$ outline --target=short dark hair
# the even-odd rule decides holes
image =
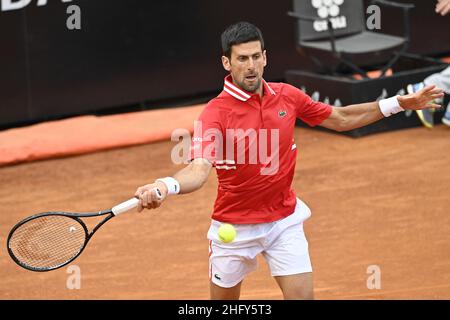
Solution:
[[[239,22],[229,26],[221,35],[222,50],[222,54],[230,59],[231,55],[231,49],[233,45],[255,41],[260,41],[262,50],[264,50],[264,42],[262,34],[259,28],[252,24],[248,22]]]

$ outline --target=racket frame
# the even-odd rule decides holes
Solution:
[[[46,212],[33,215],[26,218],[16,224],[11,230],[8,236],[7,241],[7,245],[8,253],[15,263],[24,268],[31,271],[41,272],[45,272],[55,270],[60,268],[68,264],[74,260],[83,252],[94,233],[104,224],[116,215],[110,210],[100,211],[96,213],[80,213],[58,212]],[[63,263],[57,265],[50,268],[38,268],[27,265],[21,262],[14,254],[10,246],[10,240],[15,231],[20,227],[30,221],[34,220],[38,218],[46,217],[47,216],[62,216],[70,218],[78,222],[83,228],[85,235],[85,240],[79,252],[70,259]],[[79,219],[84,217],[87,218],[94,217],[103,216],[105,215],[109,215],[101,221],[89,232],[87,227],[83,220]]]
[[[139,203],[139,199],[135,198],[131,198],[107,210],[87,213],[77,213],[57,211],[47,212],[36,214],[28,217],[17,223],[11,230],[7,239],[7,249],[10,256],[16,264],[28,270],[39,272],[45,272],[58,269],[68,264],[73,261],[83,252],[94,233],[104,224],[112,218],[118,215],[137,207]],[[70,259],[65,262],[50,268],[38,268],[29,266],[23,263],[14,255],[10,246],[10,240],[15,231],[21,226],[32,220],[46,216],[62,216],[74,219],[76,221],[83,226],[85,234],[85,240],[79,252]],[[89,232],[85,222],[79,218],[86,218],[103,216],[105,215],[109,215],[101,221]],[[157,199],[162,200],[162,195],[158,187],[154,189]]]

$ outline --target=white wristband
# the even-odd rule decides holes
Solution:
[[[385,117],[387,117],[405,110],[400,106],[397,97],[399,96],[395,96],[390,98],[380,100],[379,102],[379,106],[380,110]]]
[[[159,179],[155,180],[158,181],[163,182],[166,186],[168,190],[168,195],[172,195],[177,194],[180,192],[180,186],[178,182],[178,181],[171,177],[166,177],[164,178]]]

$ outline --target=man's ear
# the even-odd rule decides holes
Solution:
[[[267,65],[267,59],[266,50],[263,51],[264,66],[265,68]]]
[[[227,71],[231,71],[231,66],[230,59],[228,57],[224,56],[221,57],[222,61],[223,68]]]

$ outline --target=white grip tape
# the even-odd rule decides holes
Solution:
[[[118,215],[122,213],[130,210],[138,206],[139,202],[139,199],[136,198],[132,198],[115,206],[112,209],[113,214],[117,216]]]
[[[139,203],[139,199],[135,198],[132,198],[115,206],[111,209],[111,210],[115,216],[116,216],[122,213],[130,210],[137,207]],[[158,189],[160,188],[155,188],[156,195],[159,201],[160,200],[162,199],[162,195],[160,190]]]
[[[392,115],[400,112],[405,110],[399,105],[399,103],[397,97],[398,96],[396,96],[389,98],[380,100],[379,102],[379,106],[380,110],[385,117],[388,117]]]

